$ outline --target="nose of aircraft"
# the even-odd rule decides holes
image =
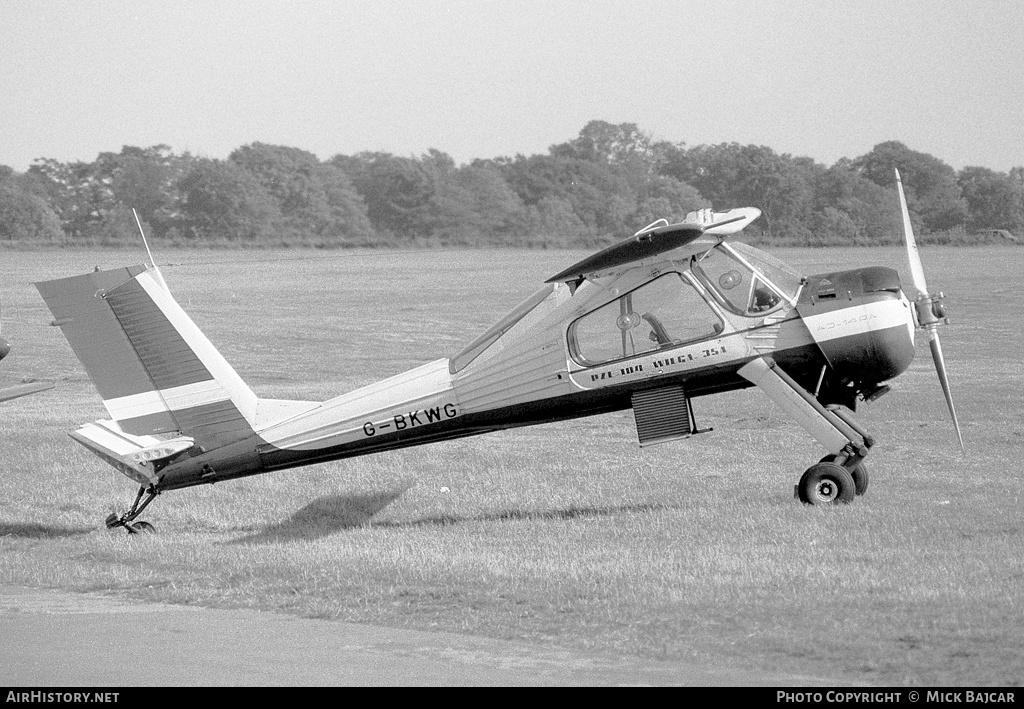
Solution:
[[[853,270],[810,276],[797,308],[834,373],[864,395],[868,394],[883,382],[898,375],[907,369],[914,356],[913,334],[914,330],[911,306],[902,292],[898,275],[894,270],[881,267],[870,267]]]
[[[10,352],[10,347],[8,343],[2,338],[0,338],[0,359],[2,359]]]

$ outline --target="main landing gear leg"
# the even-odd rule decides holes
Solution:
[[[848,412],[844,408],[837,405],[830,405],[826,409],[838,417],[861,437],[864,449],[863,454],[856,457],[831,454],[823,458],[821,462],[837,462],[848,469],[855,484],[855,494],[859,496],[865,494],[868,488],[869,480],[868,470],[864,458],[874,444],[874,438],[855,422]]]
[[[156,532],[155,527],[150,523],[143,521],[134,521],[160,492],[153,487],[141,486],[130,510],[122,515],[112,514],[107,517],[105,523],[107,528],[123,527],[131,534],[143,532]]]
[[[863,462],[874,442],[872,437],[843,410],[835,406],[826,408],[797,383],[772,360],[762,358],[750,362],[739,370],[740,375],[760,388],[781,408],[795,419],[816,440],[831,453],[808,469],[795,487],[795,495],[803,502],[809,504],[843,504],[851,502],[857,494],[864,494],[868,485],[867,470]]]

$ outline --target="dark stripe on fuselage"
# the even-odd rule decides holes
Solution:
[[[315,450],[298,450],[280,449],[254,436],[243,443],[253,452],[258,449],[259,464],[245,469],[241,464],[252,465],[252,461],[245,460],[238,445],[231,446],[229,451],[212,450],[207,454],[170,465],[162,473],[161,491],[316,463],[320,463],[513,428],[597,415],[631,408],[631,393],[639,389],[651,389],[682,383],[688,396],[692,398],[753,386],[735,372],[751,358],[686,373],[653,377],[649,379],[463,415],[443,421]]]

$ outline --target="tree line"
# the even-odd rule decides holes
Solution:
[[[971,243],[997,238],[992,230],[1024,233],[1024,165],[1003,173],[981,167],[953,168],[934,157],[893,141],[881,143],[865,155],[826,166],[808,158],[775,153],[770,147],[729,143],[693,146],[654,139],[635,125],[590,121],[575,139],[549,147],[547,154],[479,159],[460,166],[446,153],[432,149],[417,158],[372,151],[321,159],[300,148],[255,143],[240,147],[223,160],[173,153],[168,146],[125,147],[118,153],[102,153],[91,163],[40,158],[24,174],[0,165],[0,242],[71,244],[134,244],[139,236],[132,208],[137,211],[148,236],[168,244],[337,247],[413,245],[592,247],[618,240],[661,218],[677,221],[696,208],[759,207],[764,216],[746,230],[763,242],[794,245],[887,244],[901,240],[901,219],[895,194],[893,168],[900,168],[916,233],[926,242]]]

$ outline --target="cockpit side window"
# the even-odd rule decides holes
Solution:
[[[716,296],[732,311],[742,314],[747,314],[750,301],[752,296],[754,276],[751,271],[725,253],[714,248],[695,264],[692,270],[702,278]]]
[[[725,246],[736,253],[755,268],[782,294],[787,298],[795,302],[802,280],[800,274],[784,262],[772,255],[741,242],[729,242]]]
[[[671,347],[714,335],[722,331],[724,326],[721,320],[691,285],[683,280],[678,273],[668,273],[600,307],[572,323],[569,329],[570,350],[575,360],[587,367]]]
[[[767,255],[743,244],[737,244],[732,247],[743,257],[738,259],[728,248],[719,245],[694,261],[692,270],[711,291],[719,302],[735,313],[750,317],[757,317],[772,311],[781,306],[786,298],[793,298],[799,286],[799,277],[779,262],[764,260]],[[760,272],[752,271],[749,262]],[[764,279],[771,279],[771,285]]]

